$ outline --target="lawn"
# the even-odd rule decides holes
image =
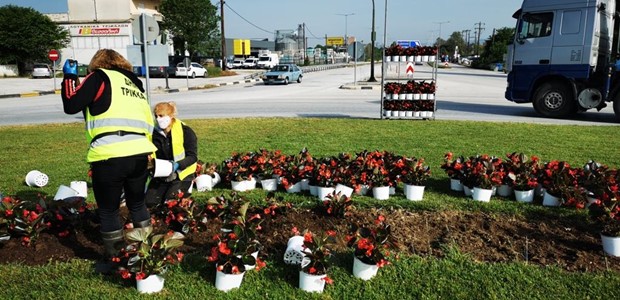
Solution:
[[[449,180],[439,167],[446,152],[467,156],[484,153],[504,157],[507,153],[518,152],[539,156],[542,161],[563,160],[578,167],[591,159],[618,169],[620,165],[620,143],[616,126],[565,126],[510,123],[390,120],[333,119],[243,118],[245,119],[183,120],[196,131],[199,142],[199,160],[221,162],[233,152],[255,151],[261,148],[295,154],[305,147],[315,156],[329,156],[344,152],[354,153],[364,150],[387,150],[400,154],[425,158],[433,173],[423,202],[409,203],[400,195],[386,202],[377,201],[367,197],[354,197],[355,204],[362,209],[379,208],[383,206],[398,207],[416,213],[423,212],[460,211],[519,216],[538,213],[549,213],[549,209],[536,205],[523,205],[508,201],[495,201],[481,206],[449,192]],[[154,297],[183,299],[201,297],[224,299],[359,299],[409,298],[414,299],[484,299],[611,299],[620,297],[620,260],[609,258],[609,271],[566,270],[551,263],[544,265],[519,261],[499,263],[481,262],[457,245],[445,242],[441,256],[408,254],[381,270],[378,276],[367,283],[351,277],[350,253],[337,253],[331,273],[335,283],[320,295],[311,295],[297,290],[296,270],[282,264],[280,256],[267,258],[268,268],[259,272],[248,272],[240,289],[225,294],[214,289],[214,268],[202,257],[188,255],[187,260],[167,276],[164,292]],[[0,148],[4,154],[0,158],[0,193],[35,199],[39,194],[53,196],[60,184],[68,185],[72,180],[87,180],[86,145],[82,123],[0,127]],[[141,299],[134,287],[118,279],[95,274],[92,270],[92,261],[75,259],[69,262],[54,262],[41,266],[25,266],[17,262],[0,265],[0,299],[27,299],[88,298]],[[42,188],[32,188],[24,184],[25,175],[36,168],[50,177],[48,185]],[[550,212],[566,218],[584,218],[585,212],[562,208]],[[302,207],[310,203],[309,197],[282,193],[284,197]],[[199,202],[227,190],[217,189],[212,192],[195,194]],[[254,191],[246,195],[256,203],[262,201],[265,193]],[[599,148],[604,140],[609,146]]]

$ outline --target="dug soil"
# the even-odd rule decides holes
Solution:
[[[301,231],[308,229],[315,232],[332,229],[344,236],[348,227],[348,219],[371,223],[380,214],[385,216],[400,247],[399,254],[442,258],[448,249],[455,247],[476,261],[493,263],[524,262],[540,266],[556,266],[568,271],[589,272],[609,270],[620,271],[620,258],[607,256],[603,251],[598,229],[592,227],[584,220],[567,218],[553,212],[524,217],[504,216],[479,212],[452,211],[432,212],[413,212],[402,210],[353,210],[346,219],[324,215],[309,209],[289,209],[285,213],[266,219],[262,225],[263,229],[259,237],[264,247],[261,256],[268,260],[281,260],[294,226]],[[92,224],[67,237],[62,238],[43,232],[35,244],[29,247],[22,246],[18,237],[0,244],[0,263],[15,263],[31,265],[42,265],[57,261],[66,261],[77,258],[95,260],[101,257],[103,251],[97,225]],[[221,223],[216,218],[209,223],[208,231],[189,233],[181,250],[185,253],[207,254],[214,242],[212,238],[219,230]],[[333,249],[337,252],[346,252],[345,242],[341,240]],[[156,230],[163,231],[162,226],[156,225]]]

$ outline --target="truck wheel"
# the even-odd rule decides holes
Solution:
[[[297,83],[301,83],[302,81],[302,76],[299,76],[297,80]]]
[[[576,106],[569,89],[565,84],[557,83],[544,83],[537,89],[533,101],[533,106],[536,112],[546,117],[553,117],[551,118],[563,117],[575,112]]]
[[[620,95],[619,95],[614,99],[613,106],[613,107],[615,115],[616,122],[619,122],[620,124]]]

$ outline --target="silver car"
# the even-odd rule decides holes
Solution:
[[[45,64],[34,64],[32,74],[32,78],[51,78],[52,76],[52,71],[49,65]]]

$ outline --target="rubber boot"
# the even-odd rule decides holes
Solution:
[[[151,227],[151,220],[150,218],[139,222],[134,222],[133,224],[134,228],[144,228]]]
[[[112,273],[114,269],[114,265],[111,260],[111,258],[119,254],[119,252],[124,246],[124,234],[123,229],[109,232],[101,232],[104,248],[104,256],[102,261],[98,262],[95,266],[95,271],[99,273],[108,274]]]

